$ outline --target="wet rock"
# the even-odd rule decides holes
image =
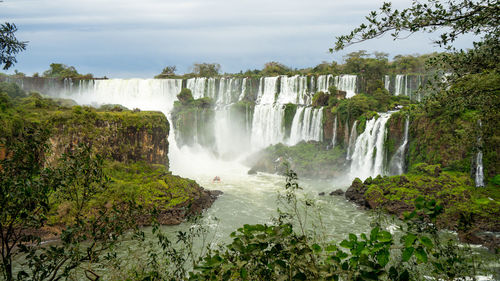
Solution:
[[[324,196],[325,194],[325,192],[321,192],[320,191],[319,196]]]
[[[369,208],[369,203],[365,200],[364,195],[367,189],[364,185],[359,178],[356,178],[351,185],[347,190],[345,194],[346,199],[355,203],[360,206],[365,208]]]
[[[257,174],[257,170],[253,168],[251,169],[247,172],[248,175],[252,175]]]
[[[342,189],[338,189],[329,193],[330,196],[340,196],[344,195],[345,192]]]

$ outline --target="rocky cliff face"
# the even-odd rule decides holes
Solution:
[[[76,107],[70,113],[56,114],[51,118],[54,128],[50,141],[52,153],[50,161],[56,159],[79,143],[87,143],[98,153],[109,159],[124,162],[145,161],[151,164],[162,164],[168,166],[168,144],[169,124],[167,119],[163,113],[159,112],[96,112]]]

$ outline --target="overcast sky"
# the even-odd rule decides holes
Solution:
[[[345,54],[362,49],[370,51],[384,51],[391,55],[425,53],[442,50],[432,45],[431,41],[437,34],[417,34],[405,40],[393,41],[389,36],[350,47],[339,53],[330,54],[327,50],[334,45],[336,36],[346,34],[361,23],[369,12],[380,7],[383,1],[374,0],[231,0],[16,0],[4,0],[0,5],[0,20],[15,23],[18,27],[17,39],[29,41],[27,50],[17,57],[19,62],[8,73],[16,69],[29,75],[46,70],[53,61],[75,66],[80,73],[93,73],[97,76],[120,78],[140,77],[147,78],[159,73],[165,65],[176,65],[179,73],[189,72],[193,63],[216,62],[221,64],[223,72],[236,72],[249,69],[262,68],[267,61],[278,61],[293,68],[300,68],[317,65],[323,61],[341,61]],[[471,36],[457,42],[456,46],[464,48],[471,46]],[[393,0],[396,7],[408,7],[411,0]]]

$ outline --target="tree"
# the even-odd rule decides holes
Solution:
[[[49,70],[44,71],[43,75],[44,77],[59,78],[74,78],[78,76],[79,75],[77,71],[74,66],[69,66],[59,63],[52,63]]]
[[[0,206],[0,238],[2,263],[1,270],[3,277],[7,280],[13,280],[12,269],[12,259],[18,252],[19,246],[25,243],[35,243],[39,241],[37,237],[29,233],[28,229],[36,229],[43,225],[45,214],[49,208],[49,195],[55,186],[51,179],[52,171],[41,167],[43,153],[47,149],[46,142],[48,135],[48,130],[27,126],[21,126],[13,136],[6,136],[6,140],[1,144],[4,151],[4,157],[0,161]]]
[[[264,67],[264,68],[261,73],[264,76],[270,76],[283,75],[287,74],[287,72],[291,71],[291,69],[283,64],[278,62],[273,61],[271,62],[267,62]]]
[[[221,68],[220,64],[216,63],[195,63],[193,66],[193,72],[197,75],[203,77],[213,77],[219,75],[220,68]]]
[[[380,37],[389,32],[394,39],[406,38],[407,34],[401,34],[406,31],[411,34],[418,31],[430,32],[434,32],[440,29],[446,29],[441,34],[434,42],[440,46],[447,46],[461,35],[469,33],[476,34],[495,34],[497,38],[499,34],[500,18],[500,7],[497,1],[485,0],[474,1],[466,0],[452,0],[444,2],[437,0],[427,0],[426,4],[419,1],[413,1],[411,7],[401,10],[393,10],[392,3],[384,3],[378,12],[373,10],[366,18],[369,24],[362,24],[353,30],[350,34],[337,37],[336,46],[329,51],[337,51],[345,48],[353,44]]]
[[[3,69],[7,70],[17,62],[15,55],[22,51],[26,49],[27,42],[23,41],[20,41],[16,38],[14,33],[18,30],[15,24],[8,23],[0,24],[0,65],[3,64]]]
[[[166,66],[159,75],[155,76],[155,78],[159,79],[163,78],[167,78],[175,76],[176,66],[174,65],[170,66]]]

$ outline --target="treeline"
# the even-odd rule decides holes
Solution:
[[[382,52],[375,52],[371,54],[364,50],[352,52],[344,56],[344,63],[340,64],[335,61],[329,62],[325,61],[313,67],[301,68],[292,68],[276,61],[267,62],[262,69],[247,70],[236,73],[221,73],[221,64],[215,63],[197,63],[193,64],[191,73],[181,74],[176,73],[177,68],[175,65],[167,66],[154,78],[182,78],[205,77],[231,76],[254,77],[286,75],[292,76],[295,75],[355,74],[370,77],[376,76],[379,78],[389,74],[408,74],[433,72],[439,70],[434,66],[427,65],[427,61],[436,57],[440,53],[405,55],[396,55],[393,60],[389,60],[389,54]]]
[[[37,72],[33,73],[32,77],[55,78],[66,79],[64,78],[79,79],[94,79],[94,75],[90,73],[84,74],[79,73],[74,66],[70,66],[60,63],[51,63],[49,69],[45,71],[41,75]],[[28,76],[24,73],[14,69],[14,74],[10,75],[16,78],[20,78]],[[7,75],[5,74],[0,74],[1,75]]]

